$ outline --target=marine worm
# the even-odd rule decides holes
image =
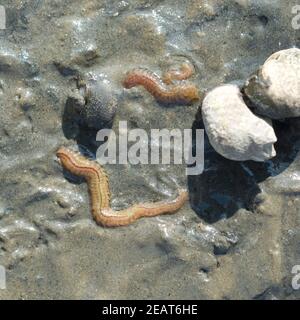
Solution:
[[[162,103],[167,104],[191,104],[199,99],[199,94],[196,86],[193,84],[167,85],[154,73],[147,69],[140,68],[136,68],[126,73],[125,79],[123,80],[123,84],[124,88],[129,89],[133,87],[141,85],[151,94],[155,97],[156,100]]]
[[[110,206],[110,193],[107,175],[101,166],[95,161],[90,160],[77,153],[70,150],[64,147],[60,147],[56,154],[64,168],[74,174],[85,178],[87,182],[89,191],[92,216],[97,223],[105,227],[115,227],[128,225],[143,217],[150,217],[168,213],[174,213],[182,207],[188,198],[188,194],[186,190],[180,189],[177,198],[173,200],[147,203],[136,204],[126,209],[118,211],[114,211]]]
[[[175,70],[173,69],[169,70],[163,74],[162,79],[164,83],[168,85],[173,83],[174,80],[186,80],[192,76],[194,72],[194,68],[192,64],[186,62],[181,65],[180,70]]]

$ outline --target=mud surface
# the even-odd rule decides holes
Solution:
[[[108,165],[104,167],[109,174],[114,208],[123,208],[136,202],[166,199],[176,194],[176,186],[188,184],[191,200],[175,215],[144,219],[126,228],[106,229],[96,226],[90,215],[86,184],[80,179],[64,174],[55,156],[56,149],[63,144],[92,154],[96,150],[95,131],[85,128],[68,109],[68,98],[73,96],[78,86],[78,78],[101,77],[119,101],[113,126],[117,133],[119,120],[127,120],[129,129],[142,128],[149,132],[151,128],[203,128],[198,111],[199,103],[192,106],[161,106],[144,90],[138,87],[128,91],[122,90],[121,81],[124,73],[134,67],[146,67],[160,74],[170,66],[187,60],[194,64],[197,73],[191,79],[203,92],[225,82],[243,83],[273,52],[300,45],[300,31],[292,29],[292,8],[298,1],[236,0],[199,0],[81,1],[75,0],[3,1],[7,15],[7,29],[0,32],[0,264],[6,268],[7,290],[0,290],[0,299],[122,299],[126,298],[187,299],[300,299],[299,292],[291,288],[292,267],[300,263],[300,155],[299,118],[273,123],[279,140],[276,145],[277,157],[265,163],[228,161],[217,154],[205,140],[205,171],[201,176],[185,177],[185,165]]]

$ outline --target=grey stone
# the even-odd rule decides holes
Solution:
[[[275,119],[280,119],[300,116],[300,50],[297,48],[290,48],[292,49],[283,50],[275,53],[270,56],[256,74],[252,75],[248,80],[245,86],[245,92],[253,104],[257,113]]]

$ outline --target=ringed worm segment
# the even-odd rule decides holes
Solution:
[[[127,72],[123,83],[124,88],[128,89],[132,88],[136,86],[143,86],[149,93],[153,95],[156,100],[164,104],[191,104],[199,99],[199,95],[197,87],[193,84],[189,83],[179,84],[172,84],[168,85],[161,80],[156,74],[147,69],[141,68],[137,68]],[[190,76],[191,71],[184,68],[181,72],[171,71],[164,77],[166,82],[171,81],[175,79],[185,79],[185,77]]]
[[[175,200],[136,204],[126,209],[118,211],[114,211],[110,206],[110,193],[107,175],[101,166],[96,161],[92,161],[84,157],[78,153],[72,151],[64,147],[60,147],[56,154],[64,168],[73,174],[85,178],[87,182],[89,191],[91,206],[91,210],[94,220],[99,224],[106,227],[115,227],[128,225],[143,217],[151,217],[168,213],[174,213],[181,208],[188,199],[188,194],[186,190],[179,190],[179,194]]]

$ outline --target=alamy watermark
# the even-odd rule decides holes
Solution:
[[[292,288],[295,290],[299,290],[300,288],[300,265],[295,265],[292,269],[292,274],[296,275],[292,278]]]
[[[6,12],[4,6],[0,5],[0,30],[6,29]]]
[[[4,266],[0,265],[0,291],[2,288],[2,290],[6,289],[6,270]]]
[[[127,121],[119,121],[119,132],[118,137],[112,129],[103,129],[97,132],[96,140],[104,143],[98,149],[96,154],[98,162],[103,165],[108,164],[130,164],[134,165],[141,164],[183,164],[187,165],[186,172],[187,175],[198,175],[202,173],[204,168],[204,130],[200,129],[193,130],[191,129],[174,129],[170,130],[166,129],[150,129],[150,135],[144,129],[134,129],[128,130]]]
[[[300,29],[300,5],[296,5],[292,7],[292,13],[294,16],[292,20],[292,25],[293,29],[298,30]]]

